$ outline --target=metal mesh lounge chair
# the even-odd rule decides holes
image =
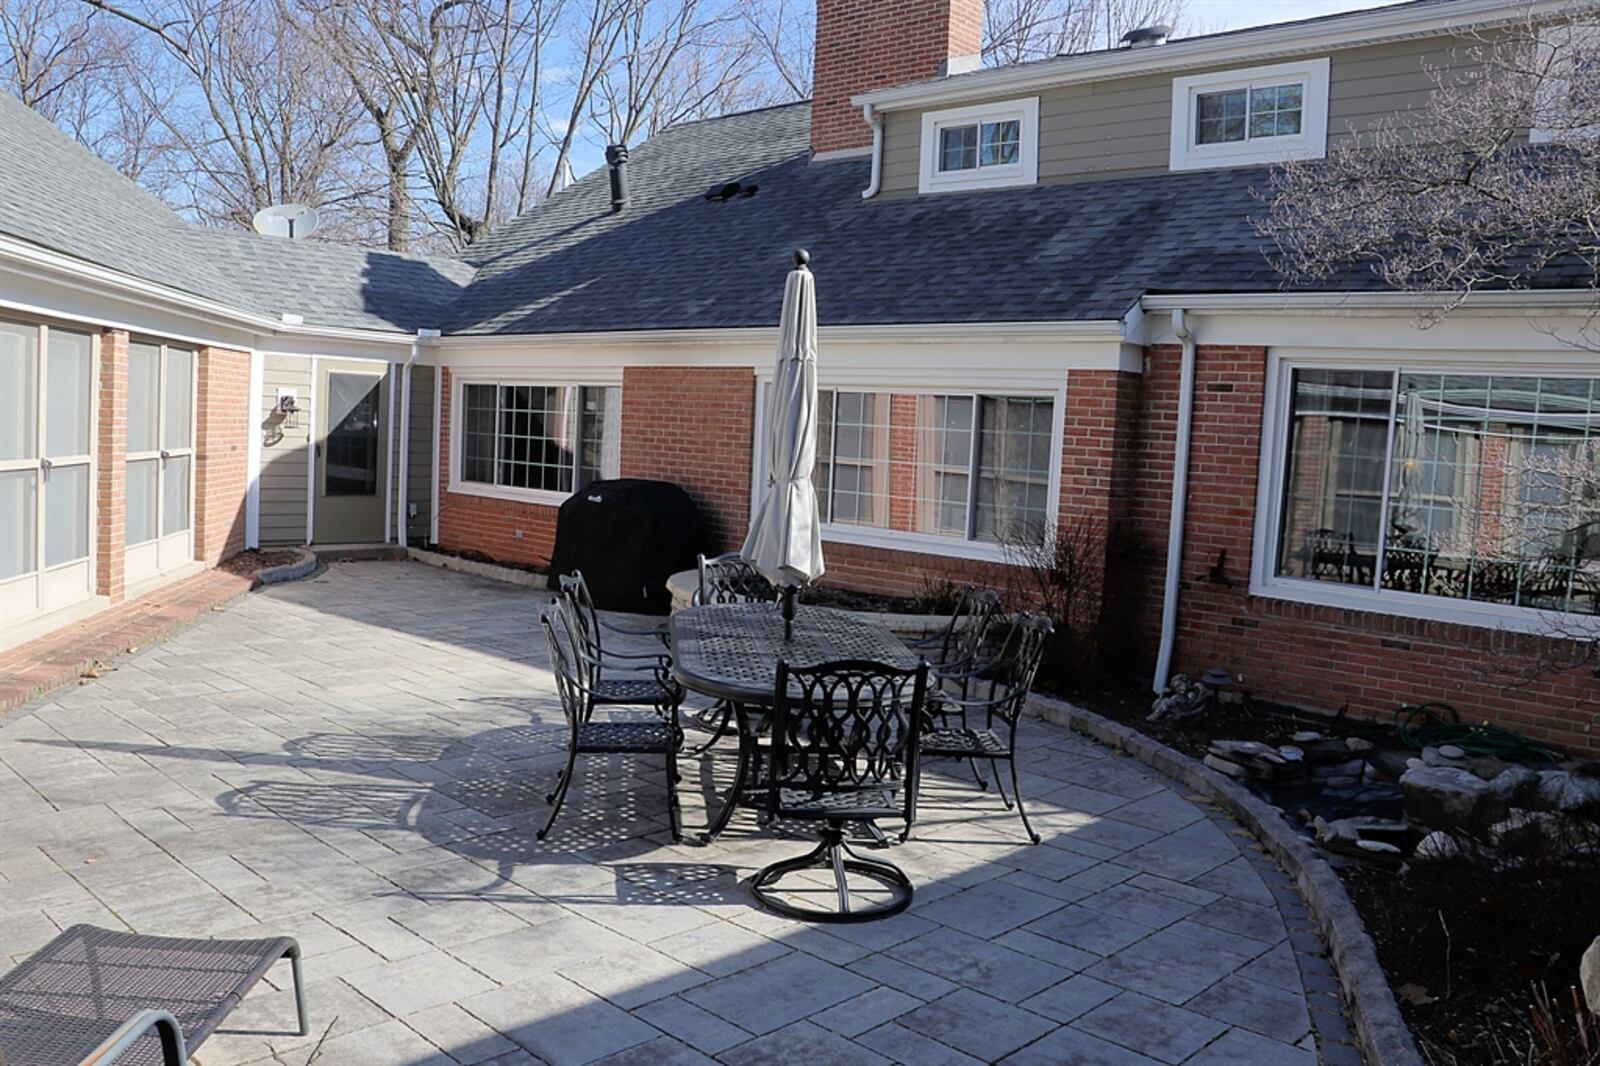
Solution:
[[[129,1066],[182,1066],[274,964],[285,957],[291,960],[298,1015],[298,1035],[310,1033],[297,941],[286,937],[256,940],[223,940],[156,937],[75,924],[64,931],[0,980],[0,1061],[9,1066],[78,1066],[83,1063]]]

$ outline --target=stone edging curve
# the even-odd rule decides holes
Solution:
[[[258,587],[298,580],[310,574],[318,565],[320,561],[317,555],[308,548],[297,548],[300,557],[297,561],[259,571],[255,576],[253,587]]]
[[[1214,801],[1252,832],[1292,878],[1329,948],[1362,1054],[1373,1066],[1424,1066],[1377,957],[1375,946],[1337,874],[1323,857],[1288,825],[1278,811],[1229,778],[1139,732],[1064,701],[1034,695],[1029,704],[1039,717],[1086,735],[1108,747],[1134,757]]]

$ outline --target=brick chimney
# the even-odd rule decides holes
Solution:
[[[975,68],[981,50],[984,0],[817,0],[810,145],[815,153],[826,153],[871,147],[872,133],[860,110],[849,102],[851,96],[865,91],[934,78],[950,72]]]

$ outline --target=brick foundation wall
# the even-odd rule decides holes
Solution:
[[[1263,348],[1201,346],[1198,352],[1190,473],[1175,670],[1196,674],[1218,663],[1243,677],[1245,686],[1258,695],[1301,705],[1383,718],[1403,704],[1437,700],[1453,704],[1465,720],[1487,720],[1581,752],[1600,752],[1600,688],[1586,670],[1566,671],[1525,687],[1507,687],[1479,675],[1489,656],[1532,656],[1560,651],[1559,643],[1485,629],[1293,603],[1248,595],[1266,358]],[[1157,647],[1181,352],[1175,347],[1152,347],[1147,354],[1130,513],[1132,530],[1144,547],[1127,567],[1130,612],[1140,668],[1150,670]],[[1209,573],[1225,550],[1227,585],[1211,580]]]
[[[246,501],[249,483],[248,450],[254,407],[250,386],[250,354],[243,351],[211,347],[198,350],[195,457],[195,506],[194,525],[196,558],[211,567],[245,549]]]
[[[750,497],[754,426],[755,378],[751,368],[697,367],[630,367],[625,370],[622,394],[621,475],[627,477],[664,479],[680,485],[693,495],[708,523],[710,541],[716,551],[736,550],[742,544],[750,519]]]
[[[941,74],[945,59],[979,54],[981,48],[984,0],[818,0],[817,6],[810,145],[818,153],[871,146],[872,134],[859,108],[850,103],[850,96],[866,91],[933,78]]]
[[[108,329],[101,333],[99,344],[99,384],[97,422],[97,452],[98,474],[96,518],[96,559],[95,592],[115,603],[123,601],[125,589],[126,454],[129,336],[126,331]]]

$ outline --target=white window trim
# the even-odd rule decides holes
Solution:
[[[1329,109],[1330,59],[1320,58],[1294,62],[1174,78],[1169,168],[1175,171],[1272,163],[1290,159],[1318,159],[1326,156]],[[1294,136],[1278,136],[1222,144],[1196,145],[1196,98],[1202,94],[1280,85],[1297,81],[1303,84],[1301,134]]]
[[[579,382],[515,376],[452,376],[450,403],[450,454],[448,488],[450,493],[559,507],[575,493],[553,490],[524,488],[464,480],[460,475],[464,454],[462,439],[464,423],[464,387],[469,385],[518,386],[561,388],[574,391],[584,388],[617,388],[617,383],[600,380]],[[577,428],[569,424],[578,417],[577,396],[573,396],[569,411],[567,431],[572,432]],[[608,413],[607,422],[616,424],[620,429],[620,419]],[[574,468],[574,485],[578,473]]]
[[[123,544],[124,550],[142,547],[173,537],[188,534],[191,538],[191,558],[195,516],[194,510],[197,475],[195,459],[199,400],[198,387],[199,349],[184,345],[170,344],[163,341],[135,338],[129,343],[153,347],[157,350],[156,421],[156,448],[139,451],[125,450],[124,465],[145,461],[158,461],[155,535],[147,540]],[[163,446],[169,413],[166,390],[169,368],[169,354],[174,350],[186,353],[190,358],[190,411],[188,445],[168,448]],[[164,532],[166,462],[186,457],[190,461],[189,478],[188,527],[170,534]]]
[[[820,531],[824,542],[870,547],[884,550],[995,563],[1009,562],[1004,544],[946,535],[851,524],[824,522]],[[920,395],[959,395],[1051,398],[1054,405],[1047,513],[1052,519],[1059,517],[1067,385],[1051,388],[978,386],[954,387],[929,385],[915,388],[887,382],[837,382],[829,380],[819,383],[819,390]],[[758,378],[752,487],[752,521],[766,482],[766,436],[769,413],[767,409],[771,377]]]
[[[930,193],[1036,185],[1038,161],[1039,97],[924,112],[922,116],[919,180],[919,193]],[[947,172],[939,169],[940,133],[943,128],[1017,119],[1019,123],[1018,163]]]
[[[1432,596],[1427,594],[1353,586],[1277,575],[1277,536],[1282,516],[1291,378],[1295,369],[1420,370],[1429,373],[1493,374],[1497,370],[1483,363],[1416,359],[1414,353],[1274,352],[1269,352],[1266,375],[1249,595],[1312,605],[1421,620],[1532,633],[1551,632],[1553,620],[1600,623],[1600,618],[1580,614]],[[1516,366],[1519,376],[1557,376],[1593,374],[1594,367],[1575,360],[1533,361],[1524,354],[1507,352],[1497,363],[1499,367]]]

